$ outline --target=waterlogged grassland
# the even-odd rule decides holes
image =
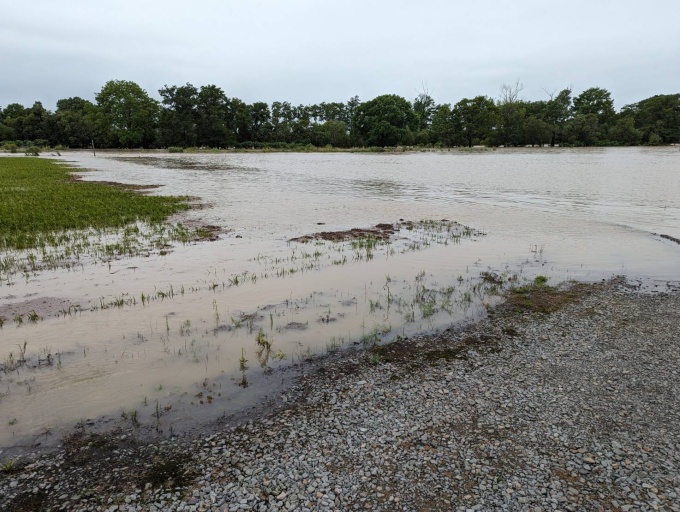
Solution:
[[[128,187],[92,182],[84,182],[74,179],[70,168],[55,161],[24,157],[0,159],[0,283],[9,284],[15,274],[22,273],[27,277],[40,270],[75,266],[85,258],[97,261],[122,256],[136,256],[154,250],[162,251],[172,242],[188,242],[195,233],[178,224],[167,224],[166,219],[173,214],[190,208],[186,197],[152,196],[142,194]]]
[[[114,296],[101,297],[90,306],[90,314],[81,315],[82,308],[76,304],[63,308],[60,318],[44,323],[37,312],[5,317],[2,332],[6,342],[0,349],[0,398],[11,422],[0,436],[0,444],[14,442],[21,435],[41,436],[63,422],[118,412],[126,426],[153,428],[159,433],[180,429],[187,410],[193,421],[206,421],[249,400],[276,367],[309,362],[317,356],[360,345],[369,349],[366,355],[374,365],[382,362],[377,346],[485,312],[506,286],[512,286],[521,278],[507,270],[481,272],[479,265],[446,264],[444,269],[431,269],[423,253],[440,253],[434,259],[439,262],[447,250],[449,260],[473,244],[464,242],[484,239],[484,233],[448,220],[407,221],[339,232],[323,232],[301,237],[301,242],[288,241],[281,252],[253,254],[242,272],[232,273],[229,267],[208,269],[194,284],[169,283],[158,287],[147,281]],[[93,390],[100,394],[99,404],[82,398]],[[74,391],[72,382],[88,382]],[[76,329],[80,336],[63,335]]]
[[[46,235],[54,235],[71,230],[121,228],[137,222],[160,223],[173,213],[188,209],[186,198],[141,195],[122,188],[94,182],[80,182],[73,179],[70,168],[54,161],[32,158],[3,158],[0,162],[0,249],[31,249],[42,245]]]

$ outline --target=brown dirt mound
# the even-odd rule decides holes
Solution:
[[[290,239],[291,242],[299,242],[304,243],[319,239],[329,241],[339,242],[364,238],[371,236],[379,238],[383,240],[387,240],[395,233],[396,229],[394,225],[385,223],[381,223],[371,228],[354,228],[349,230],[337,231],[325,231]]]

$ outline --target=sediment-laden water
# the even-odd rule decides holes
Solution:
[[[162,186],[148,193],[192,196],[202,206],[173,221],[218,226],[224,231],[216,241],[148,248],[123,257],[85,251],[78,259],[64,257],[66,247],[53,248],[55,265],[37,263],[34,269],[4,275],[0,284],[0,303],[5,312],[0,342],[0,446],[39,441],[44,435],[102,415],[153,425],[164,432],[244,407],[264,390],[274,394],[282,377],[275,370],[351,345],[377,343],[423,331],[437,330],[484,313],[503,287],[545,275],[553,285],[566,279],[601,280],[620,273],[645,282],[652,290],[677,285],[680,271],[680,219],[680,151],[678,147],[658,148],[510,150],[405,154],[101,154],[69,153],[60,158],[85,171],[82,179]],[[375,238],[339,241],[317,239],[304,243],[289,240],[309,234],[371,227],[390,223],[395,231],[387,241]],[[0,258],[25,258],[26,254],[1,254]]]

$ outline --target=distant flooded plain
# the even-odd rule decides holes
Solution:
[[[248,407],[265,392],[276,398],[282,375],[295,375],[310,360],[350,346],[363,346],[441,329],[485,314],[504,287],[546,276],[550,285],[571,279],[594,281],[624,274],[657,291],[678,285],[680,268],[680,220],[680,147],[660,148],[542,149],[390,154],[321,153],[317,154],[259,153],[247,154],[67,153],[57,158],[78,169],[82,179],[157,186],[146,193],[189,196],[198,207],[170,221],[192,226],[215,226],[221,229],[218,240],[156,247],[125,256],[101,254],[48,259],[20,272],[0,273],[0,315],[4,320],[0,336],[0,446],[28,445],[57,439],[64,430],[106,415],[136,428],[138,423],[167,434]],[[369,228],[390,224],[391,236],[335,240],[317,238],[304,242],[291,240],[317,233]],[[23,261],[24,253],[2,253],[0,261]]]

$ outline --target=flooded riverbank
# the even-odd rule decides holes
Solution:
[[[267,379],[269,393],[276,393],[275,370],[348,346],[373,344],[426,331],[442,330],[451,324],[483,315],[502,287],[546,276],[550,285],[569,279],[596,281],[622,273],[661,290],[680,276],[680,246],[659,235],[680,238],[679,153],[676,148],[591,150],[494,151],[477,154],[234,154],[224,155],[108,154],[94,158],[84,153],[65,153],[61,159],[84,171],[81,179],[142,185],[157,184],[150,194],[189,195],[203,205],[173,221],[219,227],[223,232],[215,242],[172,244],[131,257],[96,257],[76,265],[47,268],[12,276],[0,284],[0,302],[6,312],[0,336],[1,391],[0,446],[28,443],[100,415],[133,417],[166,433],[179,426],[247,406]],[[384,239],[290,241],[313,233],[372,228],[380,223],[393,226],[394,233]]]

